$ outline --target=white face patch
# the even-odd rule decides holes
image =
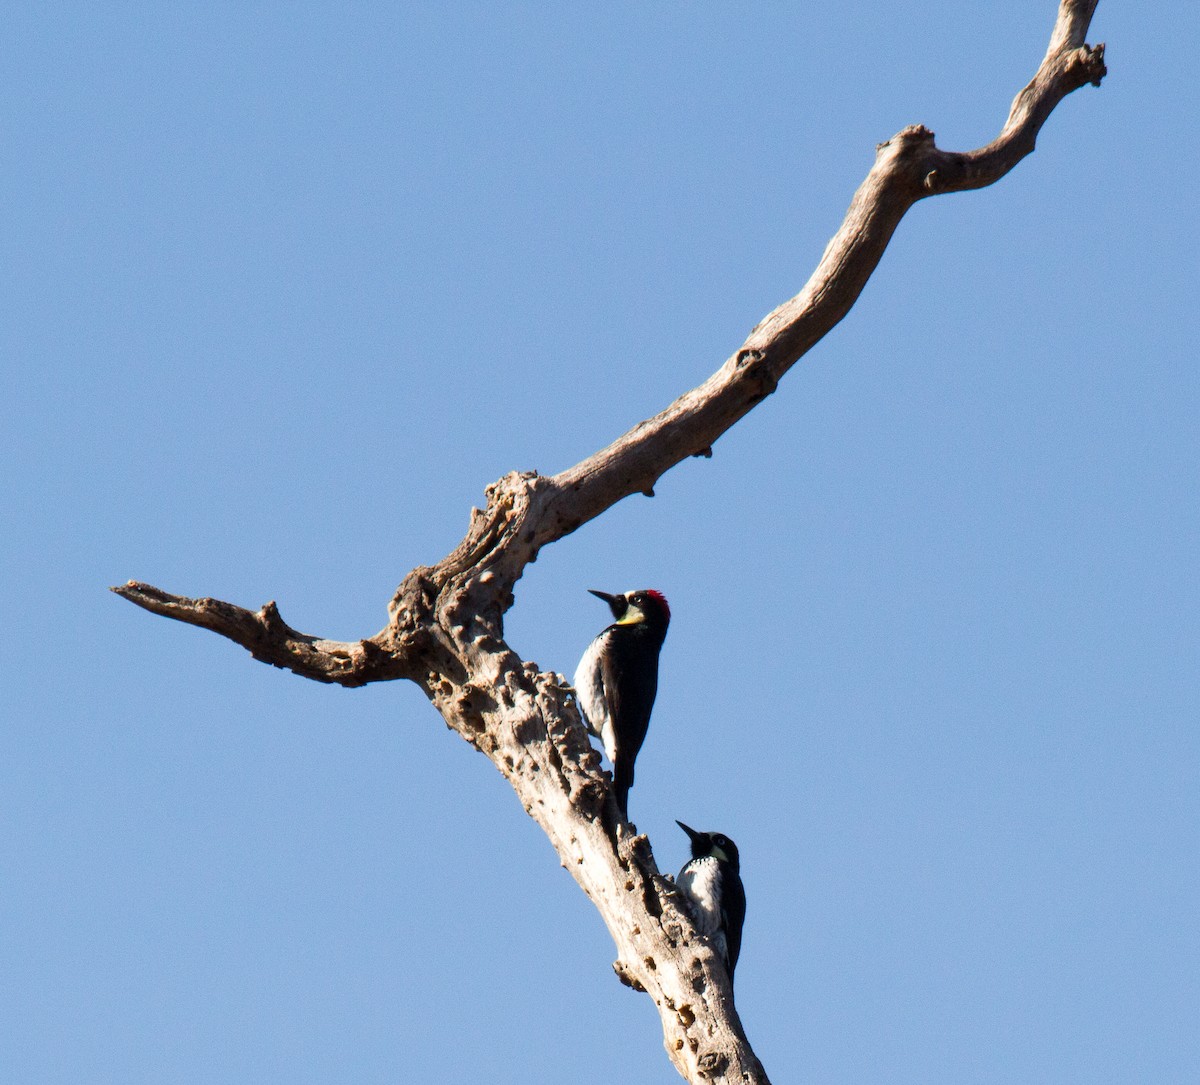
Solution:
[[[645,615],[626,595],[627,603],[627,607],[621,617],[617,620],[616,624],[621,625],[628,625],[637,624],[645,621]]]

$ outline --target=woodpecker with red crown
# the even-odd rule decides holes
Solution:
[[[677,823],[691,841],[692,858],[680,871],[676,883],[688,901],[699,932],[709,938],[726,965],[731,985],[740,950],[746,906],[746,898],[740,875],[740,861],[737,845],[721,833],[696,831],[678,820]]]
[[[657,688],[659,657],[671,616],[667,600],[660,592],[648,589],[613,595],[589,589],[590,593],[607,602],[615,620],[592,641],[581,658],[573,681],[587,728],[600,739],[613,767],[614,794],[623,817],[628,819],[627,798],[634,779],[634,762],[645,738]]]

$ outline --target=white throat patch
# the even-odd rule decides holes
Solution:
[[[645,614],[635,605],[630,603],[620,618],[615,623],[619,625],[627,625],[638,624],[645,621]]]

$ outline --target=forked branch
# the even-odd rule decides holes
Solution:
[[[994,184],[1033,150],[1040,129],[1062,97],[1105,76],[1104,47],[1083,44],[1097,0],[1062,0],[1046,55],[1030,83],[1020,91],[998,136],[983,148],[961,153],[942,151],[924,126],[909,126],[878,147],[875,163],[854,196],[844,220],[803,289],[757,324],[739,350],[709,379],[586,460],[552,477],[512,473],[488,488],[485,510],[473,510],[469,531],[457,548],[436,566],[415,568],[397,588],[384,629],[358,642],[333,642],[297,632],[283,621],[273,602],[256,612],[214,599],[188,599],[133,581],[112,590],[149,611],[215,631],[248,649],[255,658],[315,680],[353,686],[405,677],[418,683],[452,728],[491,758],[551,840],[564,864],[596,904],[618,948],[617,974],[625,983],[648,992],[658,1006],[669,1056],[687,1081],[767,1082],[742,1031],[723,964],[693,929],[670,882],[659,875],[647,839],[620,820],[610,787],[582,727],[569,685],[518,658],[503,640],[503,614],[513,602],[512,587],[538,552],[633,493],[650,493],[662,474],[689,456],[709,456],[717,439],[775,388],[788,369],[843,318],[860,295],[904,213],[921,198]]]

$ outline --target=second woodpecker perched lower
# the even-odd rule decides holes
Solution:
[[[679,872],[676,883],[689,902],[698,931],[711,939],[714,947],[725,961],[731,984],[740,951],[746,904],[745,892],[740,877],[740,860],[737,847],[731,839],[719,833],[698,832],[678,820],[677,825],[690,837],[692,857]]]
[[[613,769],[614,793],[623,817],[628,819],[627,798],[634,779],[634,763],[646,735],[657,688],[659,656],[670,620],[670,609],[664,596],[655,590],[641,590],[615,595],[589,590],[608,604],[615,620],[592,641],[581,658],[573,682],[587,729],[601,739]]]

